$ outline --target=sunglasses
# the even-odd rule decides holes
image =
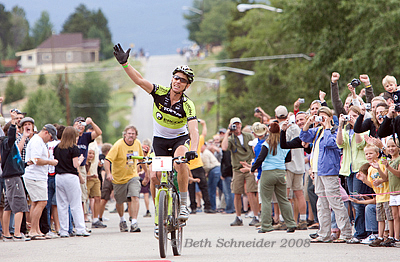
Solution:
[[[177,75],[173,75],[173,77],[177,82],[178,80],[182,83],[187,84],[188,82],[189,81],[184,78],[182,78]]]

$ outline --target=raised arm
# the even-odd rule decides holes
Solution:
[[[144,79],[142,75],[127,62],[129,57],[130,47],[125,53],[120,44],[118,44],[114,46],[114,55],[118,61],[123,67],[125,71],[132,80],[133,82],[139,86],[148,93],[151,93],[153,89],[153,86],[148,80]]]
[[[332,73],[331,82],[331,98],[332,102],[336,115],[345,114],[346,114],[345,110],[344,109],[343,104],[340,98],[339,94],[339,90],[338,81],[340,77],[340,74],[336,72],[334,72]]]
[[[361,76],[359,77],[360,81],[364,83],[365,87],[366,102],[368,103],[372,103],[371,102],[374,97],[375,96],[373,92],[373,88],[371,84],[370,85],[370,80],[368,75],[364,74],[363,75],[359,75]]]

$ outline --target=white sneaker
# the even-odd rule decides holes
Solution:
[[[181,205],[180,208],[180,212],[178,217],[178,221],[179,220],[185,221],[188,220],[189,216],[189,212],[188,208],[184,205]]]
[[[371,243],[377,238],[376,235],[372,234],[370,235],[366,238],[361,241],[362,244],[369,244]]]
[[[51,231],[49,231],[46,235],[45,237],[48,239],[54,239],[59,238],[59,236],[53,232]]]
[[[247,212],[245,216],[245,218],[253,218],[254,216],[254,215],[253,211],[249,211],[251,212]]]

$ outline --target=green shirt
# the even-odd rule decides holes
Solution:
[[[362,139],[361,143],[356,143],[355,132],[353,135],[350,143],[349,131],[345,127],[342,131],[343,139],[343,144],[337,146],[341,149],[343,149],[343,155],[342,162],[339,174],[345,176],[349,176],[351,172],[355,173],[359,171],[359,168],[364,164],[368,162],[365,157],[364,148],[366,144],[364,137],[365,134],[369,134],[369,131],[365,132],[361,134]],[[351,164],[351,170],[349,169]]]
[[[253,148],[249,145],[249,142],[253,140],[253,136],[249,133],[242,133],[243,137],[243,146],[240,142],[239,138],[236,136],[232,134],[228,139],[228,149],[226,149],[231,151],[231,160],[233,168],[233,170],[237,171],[241,171],[239,169],[243,167],[240,163],[240,161],[244,161],[250,164],[255,155],[254,154]]]
[[[400,191],[400,178],[394,175],[392,172],[388,171],[389,187],[389,191],[392,192],[396,191]],[[396,158],[396,159],[389,161],[391,167],[397,170],[399,170],[398,169],[400,162],[400,157]],[[400,193],[398,193],[393,194],[396,195]]]

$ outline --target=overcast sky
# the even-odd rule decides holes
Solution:
[[[62,26],[70,15],[74,12],[76,7],[82,3],[90,10],[97,10],[100,8],[108,20],[108,24],[112,35],[112,39],[114,43],[120,42],[124,48],[129,46],[131,43],[135,44],[135,49],[143,48],[152,55],[171,54],[175,53],[176,49],[188,45],[188,32],[185,26],[186,22],[183,17],[183,12],[189,12],[182,9],[183,6],[192,6],[192,0],[122,0],[115,1],[109,0],[5,0],[0,0],[0,3],[4,5],[7,11],[11,11],[12,7],[18,5],[24,9],[31,28],[40,17],[42,11],[48,12],[56,33],[60,33]]]

